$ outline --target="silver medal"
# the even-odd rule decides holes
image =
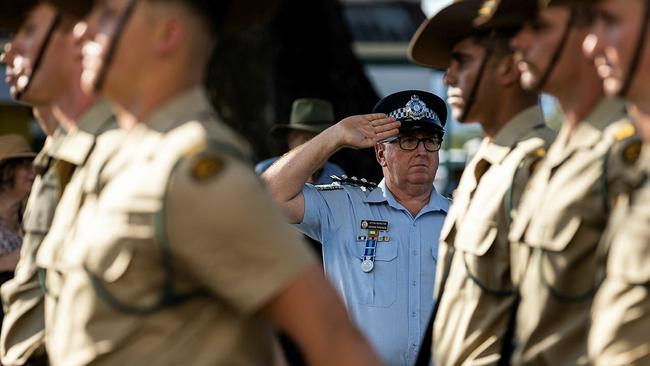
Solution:
[[[361,268],[363,272],[367,273],[371,271],[374,267],[374,263],[373,261],[369,259],[365,259],[361,264]]]

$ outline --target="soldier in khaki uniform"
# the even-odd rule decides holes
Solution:
[[[592,324],[589,335],[589,359],[596,365],[650,365],[650,336],[647,331],[650,324],[650,297],[647,290],[650,280],[650,197],[648,144],[650,140],[650,109],[647,104],[650,99],[650,84],[647,75],[639,71],[650,68],[650,50],[647,33],[650,16],[650,4],[645,0],[617,0],[597,1],[587,1],[596,4],[596,21],[584,44],[586,54],[599,68],[606,93],[624,98],[628,101],[630,116],[637,126],[644,141],[643,154],[638,163],[638,170],[627,179],[629,191],[618,200],[602,244],[609,252],[606,277],[595,298],[592,311]]]
[[[216,37],[241,25],[272,2],[264,1],[183,1],[111,0],[97,3],[85,23],[78,25],[84,51],[83,87],[99,91],[114,103],[122,134],[110,132],[100,137],[87,163],[67,191],[51,232],[37,256],[37,263],[45,268],[47,348],[52,365],[247,365],[270,364],[272,357],[272,324],[284,329],[303,349],[311,365],[374,365],[380,362],[347,318],[344,308],[299,237],[282,218],[244,158],[250,150],[235,133],[220,122],[200,84]]]
[[[536,163],[542,158],[555,133],[545,126],[535,92],[524,91],[519,84],[520,73],[516,67],[509,43],[515,24],[501,24],[491,29],[477,30],[472,23],[482,4],[482,0],[462,0],[453,3],[428,20],[419,28],[411,42],[410,57],[414,62],[439,70],[446,69],[445,82],[448,86],[448,101],[457,120],[464,122],[479,122],[486,135],[478,151],[466,168],[454,196],[454,201],[442,230],[436,282],[438,309],[433,326],[433,351],[434,363],[439,366],[472,364],[495,365],[499,362],[509,321],[515,310],[515,291],[510,274],[510,250],[507,236],[512,213]]]
[[[2,297],[7,313],[3,322],[0,347],[3,365],[35,365],[47,363],[44,351],[44,318],[43,293],[40,287],[35,259],[36,253],[50,227],[57,203],[75,167],[83,164],[98,134],[115,125],[110,109],[106,103],[96,102],[96,98],[82,94],[79,84],[81,65],[74,51],[72,28],[78,18],[71,14],[60,12],[51,5],[36,1],[19,2],[3,1],[1,6],[9,11],[2,15],[24,14],[24,19],[11,19],[15,33],[6,49],[4,61],[7,65],[12,95],[23,102],[33,105],[43,127],[50,134],[43,149],[36,158],[34,163],[39,174],[32,189],[23,223],[25,231],[20,260],[15,272],[15,277],[2,286]],[[84,8],[84,2],[79,2],[79,7]]]
[[[512,41],[520,59],[523,86],[544,91],[557,97],[566,117],[558,136],[527,187],[511,226],[509,239],[522,250],[521,257],[529,256],[520,283],[521,300],[517,318],[514,363],[540,365],[579,365],[588,363],[586,341],[589,324],[589,312],[598,283],[597,264],[601,257],[598,244],[608,220],[612,204],[621,191],[623,177],[637,159],[624,152],[639,147],[634,128],[626,117],[623,104],[616,100],[603,98],[602,85],[597,76],[595,67],[581,55],[581,45],[589,29],[590,13],[586,7],[560,5],[557,0],[544,5],[530,0],[524,7],[535,11]],[[495,12],[498,18],[500,8],[508,2],[502,2]],[[522,18],[529,15],[522,11]]]

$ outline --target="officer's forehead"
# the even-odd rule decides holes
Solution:
[[[421,138],[430,137],[432,138],[438,136],[440,135],[429,131],[418,130],[416,131],[408,131],[402,132],[398,135],[401,137],[416,137]]]

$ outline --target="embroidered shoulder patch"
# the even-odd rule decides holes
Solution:
[[[213,177],[219,174],[223,169],[225,165],[225,161],[218,156],[210,154],[211,155],[204,154],[196,158],[192,166],[191,171],[192,178],[197,181],[204,181]]]
[[[545,157],[546,153],[546,149],[542,147],[539,148],[531,152],[530,155],[531,155],[537,158],[541,158]]]
[[[622,150],[621,154],[621,158],[626,164],[631,165],[637,162],[640,156],[642,148],[642,142],[639,140],[634,139],[634,140],[628,143]]]
[[[634,135],[636,131],[636,130],[633,124],[628,122],[629,123],[624,123],[614,134],[614,138],[616,141],[620,141],[624,139],[628,138]]]

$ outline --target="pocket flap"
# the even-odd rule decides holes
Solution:
[[[480,222],[479,220],[479,224],[458,232],[453,246],[457,249],[475,256],[481,256],[485,255],[497,239],[498,229],[495,222],[486,221]]]
[[[526,236],[526,241],[530,246],[539,247],[550,252],[561,252],[565,250],[568,245],[574,238],[582,223],[582,219],[575,215],[568,219],[569,220],[558,221],[553,225],[543,225],[534,231],[529,231]]]

